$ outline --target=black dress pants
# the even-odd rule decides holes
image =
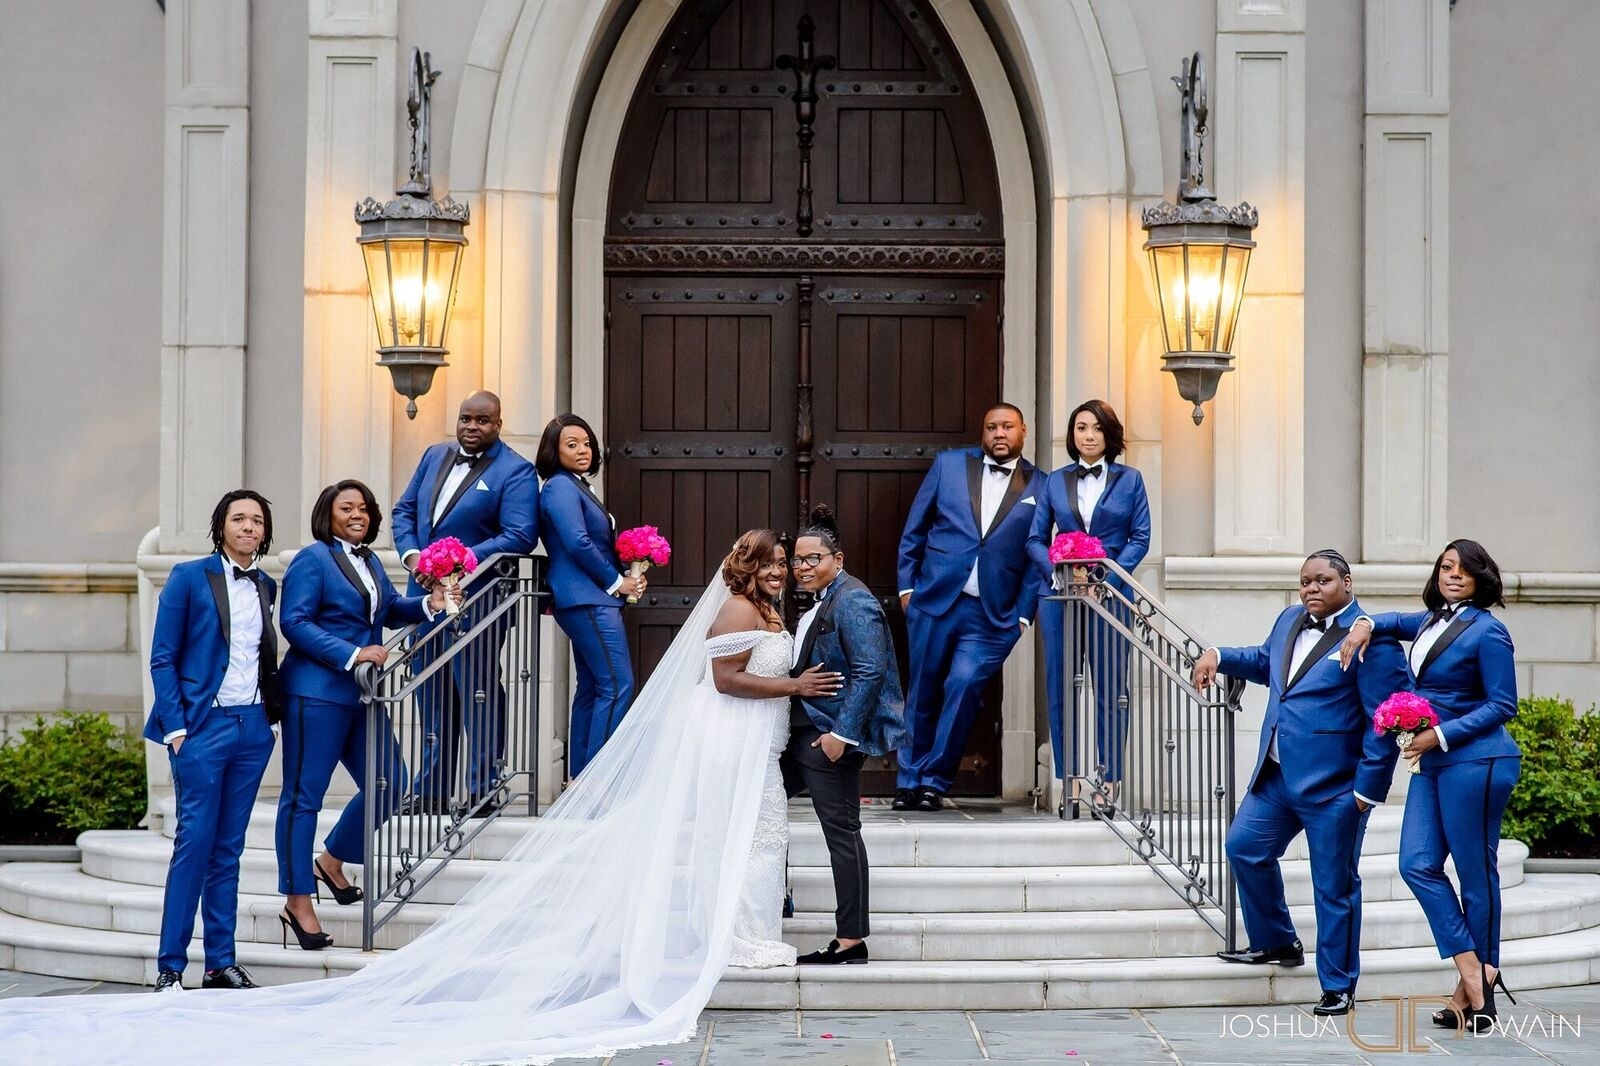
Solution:
[[[861,939],[869,935],[868,858],[861,834],[859,776],[866,756],[852,748],[835,763],[814,742],[822,735],[801,709],[792,719],[790,741],[780,761],[786,792],[791,798],[803,790],[808,791],[818,816],[829,854],[836,894],[836,936],[841,939]]]

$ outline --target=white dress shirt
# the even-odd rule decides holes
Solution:
[[[1005,462],[997,461],[985,454],[982,458],[979,537],[987,534],[992,525],[1021,457]],[[964,594],[975,597],[980,596],[978,562],[976,558],[962,590]],[[998,464],[999,470],[993,469]]]
[[[1076,495],[1078,506],[1084,525],[1084,532],[1089,533],[1092,526],[1094,512],[1105,490],[1108,474],[1108,464],[1102,459],[1093,464],[1089,464],[1079,461],[1080,475],[1077,480]],[[1101,469],[1100,475],[1093,477],[1081,476],[1082,471],[1097,468]]]
[[[800,658],[806,638],[814,622],[823,601],[829,594],[834,585],[830,584],[819,592],[814,604],[800,619],[797,624],[793,649],[792,666],[800,666]],[[844,737],[836,732],[830,732],[831,736],[850,746],[856,746],[858,741]]]
[[[1425,625],[1413,642],[1408,656],[1413,675],[1418,675],[1427,656],[1446,630],[1456,619],[1465,600],[1445,605],[1451,614]],[[1441,727],[1435,726],[1433,730],[1439,743],[1440,749],[1448,752],[1448,746]]]
[[[243,706],[260,703],[259,657],[263,622],[254,560],[246,570],[251,575],[249,579],[234,579],[233,571],[236,564],[224,553],[221,557],[229,604],[229,659],[223,680],[214,701],[214,706]],[[170,745],[175,739],[188,736],[186,728],[181,728],[164,735],[162,743]]]

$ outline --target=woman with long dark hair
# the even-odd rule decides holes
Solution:
[[[1494,988],[1506,991],[1499,969],[1501,907],[1498,868],[1498,847],[1503,813],[1520,774],[1521,752],[1505,725],[1518,713],[1514,647],[1506,627],[1489,610],[1504,606],[1502,578],[1496,562],[1478,542],[1463,539],[1450,542],[1436,561],[1422,595],[1425,610],[1357,619],[1340,652],[1343,663],[1361,654],[1374,634],[1412,642],[1408,656],[1418,695],[1427,699],[1441,720],[1437,727],[1419,732],[1403,754],[1418,769],[1407,794],[1400,844],[1400,872],[1423,908],[1442,957],[1453,959],[1459,975],[1449,1008],[1435,1013],[1432,1020],[1440,1027],[1488,1031],[1496,1015]],[[1460,887],[1459,896],[1444,871],[1445,860],[1452,857]]]

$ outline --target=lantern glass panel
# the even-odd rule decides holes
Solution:
[[[362,245],[367,275],[371,303],[375,318],[380,348],[394,347],[393,303],[389,281],[389,270],[387,244],[380,241]]]
[[[1209,244],[1189,244],[1187,248],[1185,276],[1185,314],[1188,320],[1189,332],[1188,349],[1194,351],[1217,351],[1219,309],[1222,293],[1222,275],[1226,250],[1224,246]]]
[[[429,344],[425,334],[424,314],[431,294],[427,273],[428,241],[420,239],[389,239],[385,241],[389,251],[389,283],[395,327],[394,347],[423,347]]]
[[[1231,352],[1240,309],[1251,252],[1249,247],[1233,246],[1227,249],[1219,309],[1223,317],[1219,327],[1220,343],[1217,350]]]
[[[428,250],[427,283],[424,290],[427,346],[443,348],[454,298],[456,278],[462,245],[450,242],[430,241]]]
[[[1181,351],[1188,348],[1184,315],[1184,273],[1183,248],[1180,244],[1152,247],[1150,253],[1160,304],[1166,349],[1170,352]]]

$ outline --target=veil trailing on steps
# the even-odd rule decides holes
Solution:
[[[719,579],[706,591],[611,740],[565,793],[456,905],[415,941],[346,977],[244,991],[219,990],[0,1001],[0,1044],[6,1061],[281,1066],[374,1064],[529,1063],[688,1039],[726,964],[774,731],[772,717],[748,714],[748,701],[722,696],[708,682],[705,636],[728,592]]]

